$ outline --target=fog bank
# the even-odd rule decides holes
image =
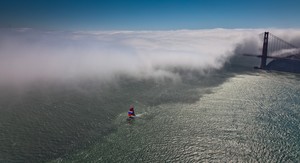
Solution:
[[[229,58],[236,54],[251,53],[260,53],[261,43],[258,37],[259,34],[267,30],[289,42],[295,43],[299,43],[300,30],[294,29],[221,29],[195,30],[157,31],[44,31],[32,29],[0,29],[0,83],[9,83],[20,84],[29,83],[35,81],[64,81],[91,78],[97,78],[105,81],[109,81],[114,79],[120,75],[125,75],[133,78],[142,79],[151,79],[161,80],[168,79],[180,81],[181,76],[172,70],[175,68],[204,72],[208,70],[220,69]]]

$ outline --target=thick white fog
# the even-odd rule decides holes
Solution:
[[[264,31],[268,31],[288,41],[299,43],[300,30],[294,29],[222,29],[196,30],[156,31],[48,31],[44,31],[32,29],[0,29],[0,83],[27,83],[38,80],[47,81],[64,81],[94,77],[105,80],[109,80],[120,75],[127,75],[134,78],[150,78],[161,79],[168,78],[176,80],[180,80],[180,76],[170,70],[174,68],[178,68],[202,71],[206,69],[220,69],[229,57],[237,54],[249,53],[256,54],[260,53],[261,44],[258,35]]]

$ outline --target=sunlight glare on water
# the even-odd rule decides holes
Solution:
[[[114,123],[118,126],[116,131],[106,136],[100,141],[76,155],[67,158],[74,161],[133,162],[131,161],[142,162],[231,162],[296,162],[300,161],[300,140],[298,134],[300,130],[299,123],[300,107],[299,86],[298,77],[291,75],[273,74],[263,73],[255,75],[238,75],[230,79],[220,86],[213,88],[212,92],[201,97],[197,102],[191,103],[171,103],[161,104],[155,107],[139,104],[135,111],[142,115],[130,123],[126,122],[126,116],[125,112],[121,114],[115,119]],[[57,163],[64,160],[56,160]]]

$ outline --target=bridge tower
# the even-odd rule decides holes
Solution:
[[[263,69],[265,69],[267,60],[268,55],[267,57],[268,49],[268,42],[269,32],[265,32],[264,34],[263,45],[262,53],[261,62],[260,68]]]

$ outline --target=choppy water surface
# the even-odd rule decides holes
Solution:
[[[58,89],[38,88],[20,95],[10,94],[2,95],[1,102],[1,118],[0,161],[5,162],[122,162],[226,162],[232,161],[251,162],[300,162],[300,96],[299,98],[300,88],[299,75],[283,74],[259,72],[240,75],[213,75],[209,77],[196,77],[186,78],[180,83],[153,81],[127,81],[113,86],[101,87],[94,83],[80,89]],[[135,105],[138,118],[131,122],[126,122],[126,113],[131,102]]]

